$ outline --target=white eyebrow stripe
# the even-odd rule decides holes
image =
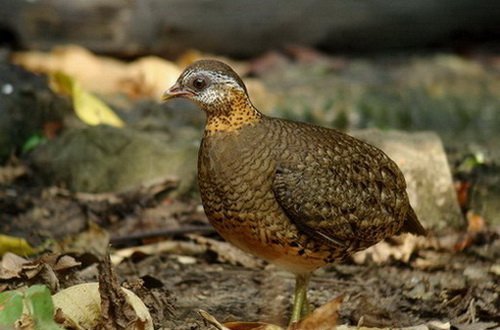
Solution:
[[[198,75],[206,76],[213,81],[215,81],[220,84],[227,85],[237,88],[241,90],[244,90],[236,80],[232,77],[225,74],[219,72],[206,70],[195,69],[193,70],[187,71],[182,80],[187,83],[191,80],[193,75]]]

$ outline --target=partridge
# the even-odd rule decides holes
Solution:
[[[181,97],[195,102],[206,113],[206,122],[198,159],[198,181],[203,206],[208,219],[222,237],[239,248],[264,259],[296,275],[296,283],[291,322],[296,322],[308,313],[307,288],[311,273],[318,268],[330,263],[339,261],[353,253],[364,249],[390,236],[406,232],[423,236],[425,232],[409,202],[405,179],[396,164],[380,149],[337,130],[266,116],[253,106],[242,79],[226,64],[213,60],[200,60],[187,67],[174,85],[163,94],[164,100]]]

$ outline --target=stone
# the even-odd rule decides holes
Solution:
[[[351,131],[354,136],[380,148],[392,159],[396,162],[402,171],[407,181],[407,190],[411,204],[414,208],[419,219],[427,229],[439,230],[448,227],[459,228],[465,226],[465,221],[460,209],[455,191],[449,166],[442,142],[438,135],[432,132],[423,132],[407,133],[399,131],[383,131],[374,129]]]
[[[117,128],[106,126],[95,126],[82,129],[69,130],[56,139],[37,149],[32,156],[32,161],[35,169],[39,171],[53,184],[63,184],[72,190],[80,192],[98,193],[103,192],[121,192],[129,190],[151,181],[163,178],[171,178],[179,181],[178,193],[183,194],[191,191],[195,183],[197,147],[189,143],[170,142],[166,137],[158,133],[141,132],[128,128]]]
[[[0,62],[0,162],[5,161],[11,154],[19,154],[25,144],[31,137],[40,135],[49,125],[56,126],[62,122],[64,114],[70,111],[71,107],[68,101],[52,92],[49,88],[45,78],[27,71],[17,66]]]

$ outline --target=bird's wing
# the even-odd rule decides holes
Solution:
[[[403,176],[395,164],[384,154],[370,145],[370,149],[365,149],[363,153],[352,152],[340,154],[330,153],[319,150],[310,150],[300,156],[282,160],[277,166],[273,183],[273,190],[276,199],[286,214],[302,231],[335,245],[350,246],[355,242],[374,242],[394,233],[398,230],[409,207],[405,190],[406,186]]]

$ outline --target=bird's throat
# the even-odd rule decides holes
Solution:
[[[250,102],[242,104],[234,104],[229,111],[222,113],[207,113],[207,121],[205,127],[205,135],[210,135],[219,132],[236,132],[243,127],[249,125],[254,125],[261,121],[263,116]]]

